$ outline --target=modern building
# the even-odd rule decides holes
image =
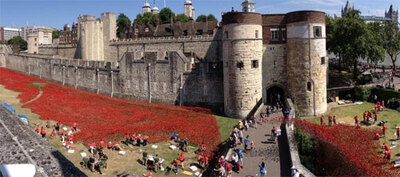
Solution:
[[[7,41],[12,38],[16,36],[21,36],[21,29],[17,28],[5,27],[0,27],[0,41]]]

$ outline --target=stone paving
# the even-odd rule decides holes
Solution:
[[[246,153],[244,153],[243,166],[239,174],[234,172],[233,177],[254,177],[260,175],[259,170],[258,164],[262,161],[266,162],[267,172],[267,176],[271,177],[282,176],[290,176],[290,171],[291,163],[290,158],[289,149],[286,137],[284,137],[284,133],[283,125],[279,122],[271,122],[273,121],[257,125],[257,129],[251,128],[246,132],[244,132],[244,137],[249,136],[250,141],[254,141],[255,145],[253,150]],[[282,131],[282,137],[278,140],[278,144],[274,144],[270,139],[271,135],[271,130],[274,126],[277,127],[281,127]],[[278,117],[283,117],[283,114],[281,112],[277,113],[271,114],[269,118]],[[238,146],[238,147],[242,149],[244,148],[243,144]],[[255,114],[259,116],[259,113]],[[265,110],[264,108],[261,110]]]
[[[77,168],[58,151],[46,140],[42,138],[31,128],[25,125],[13,115],[4,106],[0,105],[0,164],[34,164],[37,170],[35,176],[40,177],[66,176],[70,177],[81,176],[87,176]]]

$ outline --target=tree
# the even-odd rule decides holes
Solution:
[[[206,20],[207,18],[207,16],[205,15],[199,15],[196,20],[196,22],[201,22]]]
[[[54,39],[59,38],[59,37],[61,30],[56,30],[52,32],[52,38]]]
[[[121,38],[123,33],[126,29],[130,27],[131,23],[131,21],[125,14],[121,13],[120,13],[117,20],[117,35],[120,39]]]
[[[157,26],[157,22],[158,16],[157,14],[153,14],[148,12],[144,13],[143,15],[139,14],[136,17],[136,22],[140,25],[151,24],[155,26],[156,24]]]
[[[9,46],[10,45],[14,45],[19,46],[19,49],[22,50],[27,50],[27,42],[24,40],[23,40],[21,36],[14,36],[13,38],[8,41]]]
[[[182,22],[183,23],[187,23],[189,21],[189,17],[182,13],[183,14],[179,14],[176,16],[176,20]]]
[[[384,58],[384,54],[382,44],[379,39],[379,30],[376,24],[368,25],[365,22],[360,16],[360,11],[356,10],[351,10],[344,18],[332,19],[327,19],[327,47],[329,51],[340,57],[342,62],[347,66],[352,68],[353,72],[353,78],[356,79],[358,74],[358,68],[357,68],[359,59],[366,59],[371,62],[376,62]]]
[[[213,14],[209,14],[207,17],[207,20],[210,21],[218,21],[214,15]]]
[[[366,44],[367,50],[366,58],[368,62],[378,64],[376,63],[380,62],[384,61],[385,54],[385,50],[383,47],[383,43],[382,32],[383,30],[381,26],[381,23],[377,22],[373,23],[368,23],[367,25],[367,29],[366,38],[368,42]]]
[[[159,16],[160,24],[167,24],[175,21],[175,15],[173,11],[171,9],[167,8],[164,8],[160,11]]]
[[[383,41],[383,46],[386,52],[387,52],[391,59],[394,70],[396,67],[395,61],[396,62],[397,61],[397,57],[400,53],[400,34],[399,27],[394,23],[386,22],[388,23],[385,23],[382,31]]]

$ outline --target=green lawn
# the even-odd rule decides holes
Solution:
[[[373,109],[374,104],[365,102],[361,105],[354,105],[344,106],[333,108],[331,112],[324,115],[325,120],[325,124],[328,124],[328,115],[336,115],[337,122],[343,121],[347,124],[354,125],[354,118],[356,114],[360,117],[360,121],[362,121],[362,116],[364,111]],[[386,137],[382,138],[381,141],[383,143],[387,143],[391,147],[391,140],[397,139],[395,126],[400,126],[400,114],[398,111],[384,108],[384,110],[378,113],[378,122],[382,120],[388,120],[388,123],[386,125],[388,129],[386,133]],[[400,149],[397,147],[391,149],[392,154],[392,160],[400,159]],[[318,116],[313,118],[307,118],[306,120],[313,123],[320,124],[320,120]],[[379,128],[381,131],[381,127],[376,124],[368,126],[361,124],[363,128],[367,127],[368,128]]]
[[[235,125],[237,125],[240,119],[231,118],[219,116],[216,116],[219,127],[219,130],[221,134],[221,142],[223,142],[229,138],[230,134],[233,129]]]

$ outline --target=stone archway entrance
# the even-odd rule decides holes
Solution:
[[[268,88],[267,89],[267,104],[276,105],[277,102],[284,103],[285,101],[286,96],[285,94],[285,90],[278,86],[275,85]]]

